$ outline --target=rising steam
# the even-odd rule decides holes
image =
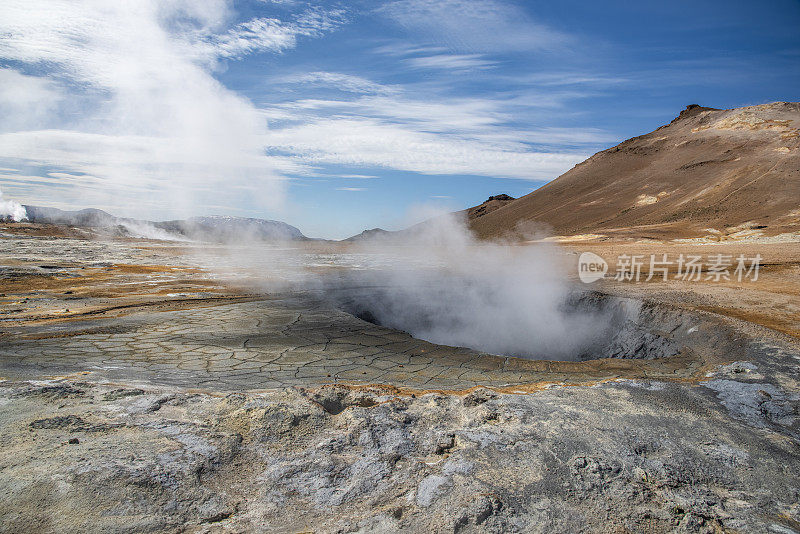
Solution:
[[[11,200],[4,200],[2,191],[0,189],[0,220],[10,220],[15,222],[19,222],[27,219],[27,215],[26,210],[23,206],[16,202]]]
[[[329,295],[353,313],[369,321],[411,333],[415,337],[440,344],[473,348],[495,354],[537,359],[569,360],[592,351],[610,327],[610,317],[598,311],[582,310],[569,304],[576,292],[564,275],[567,271],[555,246],[550,244],[516,245],[476,241],[461,219],[454,216],[440,216],[426,223],[402,242],[393,245],[372,243],[362,246],[360,251],[392,258],[383,269],[355,271],[339,278],[339,284],[327,284]]]
[[[495,354],[535,359],[574,360],[593,353],[605,342],[613,318],[603,310],[574,305],[577,291],[568,279],[564,257],[553,244],[514,245],[509,243],[477,241],[461,218],[442,214],[410,230],[360,243],[316,243],[248,246],[226,245],[203,249],[200,263],[215,268],[220,277],[234,277],[237,283],[250,282],[262,292],[304,294],[374,323],[408,332],[415,337],[440,344],[467,347]]]

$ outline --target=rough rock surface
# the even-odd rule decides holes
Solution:
[[[773,383],[756,364],[741,362],[727,367],[700,385],[624,380],[591,387],[553,387],[527,395],[503,394],[480,388],[463,395],[428,393],[401,396],[391,389],[328,386],[312,390],[297,388],[258,393],[233,393],[223,396],[170,389],[117,387],[67,379],[0,384],[0,502],[2,531],[76,531],[302,532],[434,531],[439,532],[669,531],[706,532],[740,531],[789,532],[800,526],[800,458],[798,454],[798,396]]]

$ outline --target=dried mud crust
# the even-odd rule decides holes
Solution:
[[[470,349],[437,345],[416,339],[406,333],[373,325],[308,295],[291,295],[262,300],[219,303],[204,301],[196,307],[189,302],[159,304],[158,309],[130,308],[123,314],[99,314],[89,319],[17,326],[0,340],[0,375],[19,380],[86,372],[86,379],[168,385],[217,391],[257,390],[291,386],[317,386],[325,384],[385,384],[408,389],[454,391],[486,386],[507,390],[536,389],[549,382],[583,384],[622,378],[638,378],[692,381],[714,366],[745,358],[755,350],[752,340],[713,315],[688,312],[649,303],[594,294],[584,300],[617,310],[620,325],[598,353],[616,357],[572,362],[522,359],[485,354]]]
[[[647,262],[651,256],[659,259],[665,254],[673,263],[670,267],[668,282],[657,275],[651,281],[638,283],[618,282],[608,279],[598,283],[600,291],[611,294],[649,300],[681,307],[693,311],[707,311],[769,328],[800,340],[800,242],[782,243],[723,243],[702,245],[681,243],[667,243],[654,241],[622,242],[576,242],[565,245],[565,252],[576,262],[581,252],[592,251],[609,261],[609,277],[616,272],[616,259],[623,255],[639,255]],[[691,255],[706,259],[710,256],[723,255],[736,258],[741,255],[747,258],[761,257],[758,280],[739,282],[735,279],[716,282],[704,279],[687,281],[677,279],[677,260],[681,254],[687,257]]]
[[[401,332],[366,323],[311,294],[264,296],[245,292],[220,282],[194,264],[187,247],[137,241],[96,241],[67,238],[3,236],[0,246],[8,255],[0,279],[0,375],[20,379],[84,372],[95,378],[224,391],[329,384],[387,384],[410,389],[456,391],[483,385],[509,390],[536,389],[547,383],[589,384],[620,378],[694,380],[715,366],[759,353],[754,342],[769,334],[700,310],[715,310],[721,299],[698,301],[694,285],[688,296],[658,290],[658,286],[638,287],[633,299],[622,298],[634,287],[607,287],[619,297],[586,296],[583,303],[591,307],[609,307],[618,310],[617,328],[590,353],[575,355],[590,362],[535,361],[483,354],[473,350],[425,343]],[[792,285],[786,270],[766,269],[763,282],[779,293]],[[793,266],[796,259],[791,249],[776,256],[770,248],[769,264]],[[740,295],[737,305],[754,292],[731,289],[723,296]],[[27,284],[43,280],[41,287]]]

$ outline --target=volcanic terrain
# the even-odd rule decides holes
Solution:
[[[798,235],[798,103],[778,103],[724,111],[690,106],[673,123],[599,153],[547,185],[517,200],[500,194],[460,214],[480,237],[502,239],[502,245],[460,238],[456,257],[449,242],[424,249],[410,238],[425,234],[430,222],[405,232],[368,231],[360,238],[337,243],[306,239],[281,223],[219,219],[166,224],[172,240],[133,237],[141,222],[81,211],[88,219],[0,223],[0,532],[400,532],[800,532],[800,239]],[[460,315],[448,305],[473,295],[502,311],[513,303],[516,311],[490,333],[498,339],[517,337],[520,323],[544,335],[561,328],[552,317],[600,318],[602,329],[579,352],[554,359],[540,346],[520,354],[426,341],[409,331],[437,320],[456,329]],[[683,277],[675,262],[655,276],[647,257],[760,257],[758,278]],[[566,269],[552,288],[532,270],[505,281],[508,264],[539,250],[550,266]],[[589,285],[578,282],[578,258],[589,251],[609,262],[606,277]],[[642,279],[614,279],[625,258],[643,258]],[[392,311],[413,319],[407,331],[393,322]],[[219,243],[244,228],[248,240]],[[563,336],[565,343],[586,333],[575,327]],[[551,309],[541,304],[564,291]]]

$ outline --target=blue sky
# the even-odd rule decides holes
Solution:
[[[283,219],[311,236],[341,238],[377,226],[396,228],[408,224],[424,205],[459,209],[479,203],[492,194],[524,195],[595,152],[670,121],[688,103],[726,108],[800,98],[800,2],[522,2],[491,0],[405,0],[352,2],[143,0],[113,3],[102,0],[5,0],[0,8],[0,155],[0,190],[17,201],[68,208],[96,206],[121,215],[162,219],[200,214],[223,214]]]

